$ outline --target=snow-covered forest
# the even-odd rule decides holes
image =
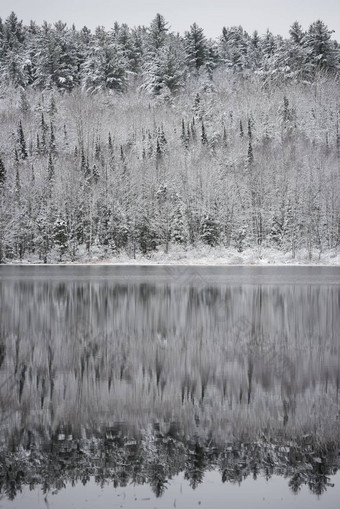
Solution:
[[[339,87],[340,47],[332,37],[332,31],[319,20],[305,30],[297,22],[292,25],[287,39],[270,33],[250,35],[240,27],[224,28],[216,41],[206,38],[202,29],[194,23],[183,36],[173,33],[165,19],[158,13],[148,27],[131,28],[116,23],[111,30],[68,27],[64,22],[24,25],[13,12],[0,26],[0,262],[29,259],[43,262],[77,260],[84,251],[89,259],[95,257],[110,258],[122,252],[133,258],[138,252],[147,255],[157,250],[167,253],[177,244],[184,248],[201,245],[230,247],[240,252],[250,247],[258,250],[269,247],[295,256],[300,249],[306,250],[310,259],[322,257],[323,253],[338,249],[340,240],[340,91]]]

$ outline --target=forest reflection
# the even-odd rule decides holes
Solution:
[[[53,493],[81,482],[84,486],[92,480],[102,487],[111,484],[114,488],[148,484],[156,497],[162,496],[173,478],[182,472],[192,489],[197,488],[204,480],[205,473],[213,470],[218,472],[222,482],[240,484],[249,477],[270,479],[276,475],[286,478],[292,492],[297,493],[306,485],[312,493],[319,496],[333,486],[329,477],[335,475],[340,468],[339,449],[335,447],[326,447],[314,442],[310,434],[288,442],[279,437],[276,441],[263,439],[253,442],[234,441],[222,444],[195,434],[190,437],[184,437],[180,424],[170,423],[165,427],[156,423],[141,432],[121,422],[109,427],[98,427],[95,431],[87,429],[74,433],[70,426],[61,426],[52,436],[46,437],[43,430],[32,432],[17,431],[16,435],[12,434],[8,447],[1,450],[0,463],[0,493],[12,501],[25,485],[33,489],[38,486],[46,493]]]
[[[73,477],[84,482],[93,474],[100,483],[110,477],[120,486],[125,482],[150,482],[156,494],[161,494],[165,480],[183,470],[193,487],[203,478],[205,469],[220,468],[222,479],[236,482],[259,471],[289,475],[293,490],[306,482],[316,494],[327,486],[327,475],[337,467],[337,452],[340,441],[339,410],[340,369],[339,365],[340,289],[338,285],[309,284],[263,285],[213,284],[202,279],[149,282],[86,280],[80,278],[67,280],[0,280],[0,398],[1,482],[9,497],[22,477],[28,483],[34,465],[41,484],[55,484],[58,477],[55,470],[62,461],[61,483]],[[31,451],[26,468],[17,458],[21,448]],[[8,474],[8,459],[15,457],[22,473],[15,478],[14,462]],[[42,454],[50,467],[43,475],[39,469]],[[299,464],[309,465],[303,472],[295,467]]]

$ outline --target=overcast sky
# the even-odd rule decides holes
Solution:
[[[288,35],[289,28],[294,21],[299,21],[305,29],[314,21],[321,18],[329,28],[335,30],[334,38],[340,41],[340,0],[141,0],[56,0],[52,2],[45,0],[0,0],[0,17],[5,20],[12,10],[27,24],[31,19],[41,24],[45,20],[50,23],[60,20],[65,21],[70,25],[74,23],[78,29],[85,25],[93,30],[99,24],[108,29],[112,27],[115,21],[126,23],[131,27],[139,25],[149,25],[157,12],[163,15],[170,25],[173,31],[183,34],[194,21],[204,29],[206,35],[210,37],[217,37],[221,32],[223,26],[242,25],[244,29],[251,33],[256,29],[263,35],[268,27],[274,34]]]

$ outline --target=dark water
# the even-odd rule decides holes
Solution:
[[[0,267],[0,507],[107,507],[110,498],[112,507],[224,507],[224,497],[241,507],[283,506],[310,507],[314,504],[334,508],[339,492],[340,400],[340,268],[310,267],[118,267],[83,266],[79,267]]]

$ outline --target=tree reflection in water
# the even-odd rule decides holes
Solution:
[[[187,439],[180,431],[180,427],[172,423],[166,432],[160,431],[158,426],[151,426],[147,431],[137,432],[125,424],[117,424],[110,428],[93,431],[83,429],[79,435],[71,430],[59,429],[49,441],[40,433],[17,433],[16,440],[11,442],[11,450],[2,445],[0,465],[0,493],[4,493],[11,501],[27,484],[31,489],[41,485],[44,493],[65,488],[68,483],[74,484],[80,481],[84,486],[93,476],[96,483],[103,487],[110,482],[115,487],[125,487],[129,484],[149,484],[156,497],[162,496],[172,478],[182,472],[194,490],[203,481],[205,472],[212,470],[219,470],[223,482],[240,483],[250,476],[255,479],[260,475],[269,479],[274,475],[280,475],[289,479],[289,486],[296,493],[304,484],[316,495],[322,494],[331,484],[328,477],[336,473],[340,465],[339,451],[335,446],[326,448],[297,439],[293,442],[259,440],[255,443],[244,443],[237,441],[230,443],[218,443],[209,438],[194,436]]]
[[[288,477],[291,489],[297,493],[302,485],[308,485],[314,494],[321,494],[329,485],[328,477],[339,467],[338,447],[340,443],[339,410],[340,371],[339,366],[340,286],[319,284],[264,284],[240,285],[193,278],[147,282],[77,278],[67,280],[43,279],[0,280],[0,476],[1,492],[12,500],[24,485],[42,485],[45,491],[62,488],[67,481],[87,483],[92,475],[100,486],[110,481],[116,486],[149,483],[157,497],[162,495],[172,477],[182,471],[193,489],[201,483],[206,471],[219,468],[223,482],[240,482],[247,477],[282,475]]]

